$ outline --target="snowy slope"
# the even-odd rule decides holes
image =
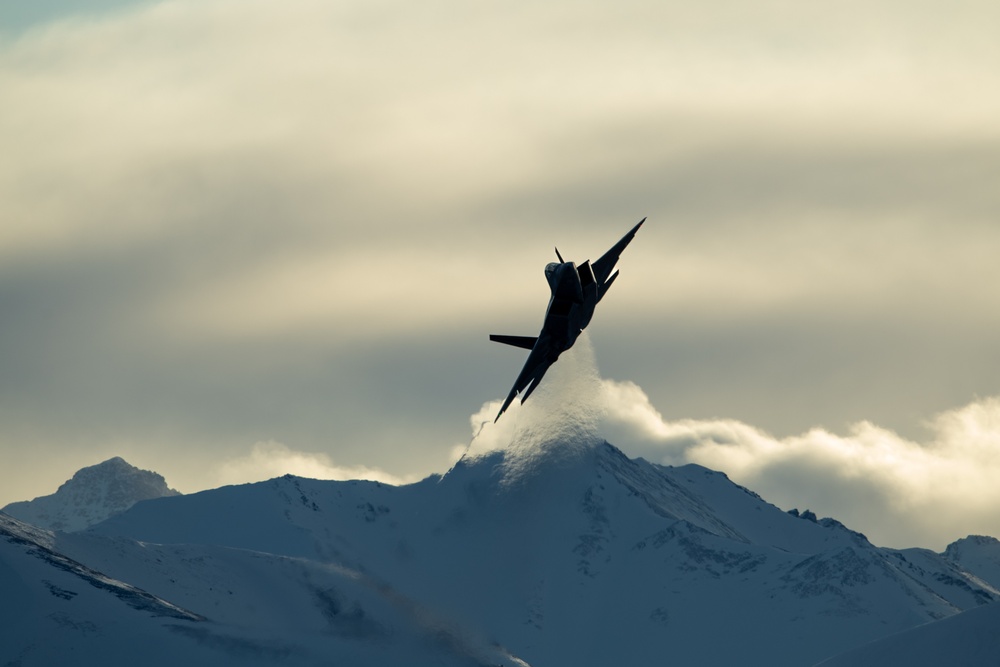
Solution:
[[[274,596],[280,618],[307,619],[316,596],[282,598],[286,590],[301,588],[301,576],[279,568],[264,578],[266,593],[249,577],[232,579],[252,552],[265,561],[294,562],[305,572],[337,571],[365,581],[380,597],[355,596],[360,609],[376,609],[382,601],[406,601],[393,608],[419,609],[416,617],[434,619],[432,625],[467,646],[498,645],[531,665],[696,664],[807,665],[873,640],[995,599],[996,591],[942,559],[925,558],[917,565],[895,552],[874,547],[864,537],[831,520],[815,521],[785,513],[719,474],[697,466],[669,468],[629,459],[611,445],[556,448],[525,461],[508,452],[460,462],[445,475],[399,488],[371,482],[329,482],[290,477],[142,503],[83,534],[57,535],[57,546],[70,555],[202,613],[242,627],[281,628],[280,620],[260,610]],[[141,558],[137,548],[156,555]]]
[[[328,565],[260,553],[200,545],[169,547],[76,534],[56,536],[0,514],[0,664],[21,666],[138,664],[169,667],[180,665],[271,665],[312,666],[344,664],[372,667],[397,664],[466,667],[501,664],[518,665],[516,659],[499,649],[440,625],[418,605],[400,597],[392,597],[359,574]],[[206,617],[89,568],[53,549],[59,538],[77,544],[77,550],[120,571],[132,573],[207,613]]]
[[[178,647],[180,633],[204,623],[200,617],[133,587],[111,579],[51,550],[52,535],[0,514],[0,591],[4,592],[0,612],[0,664],[28,665],[87,664],[80,656],[92,656],[94,665],[99,658],[105,664],[126,664],[140,661],[155,665],[171,664],[158,658],[165,649],[175,655],[196,656],[198,647]]]
[[[904,665],[911,667],[994,667],[1000,663],[1000,605],[993,604],[976,608],[937,622],[927,624],[884,638],[821,663],[822,667],[884,667],[888,665]]]
[[[11,503],[1,510],[9,515],[42,528],[67,531],[81,530],[126,510],[136,503],[144,500],[168,496],[179,495],[177,491],[169,488],[160,474],[135,468],[118,456],[98,464],[81,469],[53,494],[26,501]]]

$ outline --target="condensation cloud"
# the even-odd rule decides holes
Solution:
[[[583,333],[572,348],[562,354],[558,362],[549,369],[538,388],[523,405],[518,398],[497,422],[493,422],[503,401],[499,400],[487,402],[471,419],[474,437],[462,456],[476,457],[497,451],[505,452],[503,467],[506,480],[513,481],[530,472],[535,465],[554,458],[571,457],[600,443],[599,424],[604,412],[601,383],[592,346],[588,335]],[[515,365],[519,370],[522,357]]]

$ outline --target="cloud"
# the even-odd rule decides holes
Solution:
[[[57,22],[0,45],[0,89],[6,93],[0,135],[16,169],[0,172],[3,218],[29,221],[0,230],[0,250],[6,254],[147,241],[202,229],[212,220],[278,215],[285,225],[360,230],[401,210],[426,225],[448,213],[478,213],[519,193],[552,191],[593,178],[630,177],[664,161],[688,167],[755,138],[762,144],[825,140],[826,147],[860,146],[902,136],[908,143],[993,128],[1000,100],[991,82],[1000,59],[979,5],[976,21],[953,23],[947,39],[938,38],[939,17],[930,9],[895,11],[893,2],[865,5],[868,29],[860,30],[852,13],[804,11],[793,3],[773,2],[745,17],[736,6],[630,2],[620,7],[508,3],[501,12],[444,1],[419,10],[396,1],[350,6],[305,0],[285,3],[174,0],[95,20]],[[936,37],[915,42],[910,33]]]
[[[455,448],[454,455],[479,456],[495,451],[506,451],[506,475],[513,480],[552,455],[570,456],[606,438],[629,454],[668,466],[695,463],[723,472],[783,508],[811,509],[824,516],[831,516],[864,533],[877,544],[898,547],[924,546],[942,549],[947,543],[969,534],[1000,534],[1000,485],[1000,397],[985,398],[939,414],[925,425],[930,435],[923,443],[914,441],[868,422],[859,422],[840,435],[818,427],[796,436],[778,438],[738,420],[667,420],[637,384],[600,378],[589,337],[585,333],[548,373],[539,388],[524,405],[516,401],[497,423],[492,422],[502,401],[487,402],[471,419],[474,436],[469,448]]]
[[[323,252],[304,252],[270,261],[267,265],[241,269],[229,277],[220,277],[204,289],[194,293],[185,288],[174,293],[149,312],[146,322],[151,330],[169,331],[181,342],[208,338],[233,339],[272,339],[302,331],[326,331],[332,344],[345,345],[397,336],[404,329],[410,336],[463,324],[471,318],[515,311],[520,287],[527,288],[530,276],[522,273],[511,281],[511,288],[498,293],[488,301],[464,294],[464,308],[454,307],[462,289],[454,285],[482,272],[482,260],[471,252],[440,256],[430,264],[424,255],[408,255],[384,242],[378,247],[355,247],[348,253],[333,248]],[[446,300],[432,297],[442,290],[452,297]]]
[[[1000,504],[1000,489],[995,482],[1000,475],[1000,397],[985,398],[937,415],[925,425],[931,436],[920,443],[866,421],[855,424],[843,436],[818,427],[796,436],[779,438],[737,420],[667,420],[653,407],[644,392],[632,382],[601,381],[607,406],[604,429],[610,439],[628,452],[661,464],[676,465],[692,462],[726,472],[732,479],[754,490],[783,508],[806,508],[833,517],[866,534],[876,543],[898,547],[923,546],[938,548],[970,533],[1000,534],[996,509]]]
[[[37,255],[124,254],[150,248],[167,257],[157,288],[132,315],[153,332],[189,339],[269,337],[319,329],[347,342],[386,331],[454,322],[459,300],[483,318],[487,307],[512,310],[509,294],[525,292],[527,274],[493,268],[534,263],[515,232],[544,224],[577,237],[581,254],[606,242],[606,221],[650,216],[664,231],[659,248],[646,250],[649,265],[665,268],[664,281],[621,297],[678,309],[772,308],[825,299],[883,299],[923,273],[922,250],[957,248],[957,265],[982,267],[985,261],[966,262],[965,241],[981,250],[983,233],[901,238],[898,227],[931,210],[951,228],[965,223],[955,208],[972,206],[977,218],[994,219],[997,150],[982,138],[1000,112],[1000,97],[989,84],[1000,58],[979,21],[955,25],[948,37],[912,42],[906,30],[938,25],[933,10],[892,12],[893,2],[865,8],[873,27],[860,31],[850,14],[817,15],[777,0],[745,17],[735,6],[627,3],[628,8],[574,7],[571,25],[555,7],[516,2],[500,12],[443,1],[427,12],[388,1],[365,6],[298,0],[279,9],[266,2],[176,0],[94,20],[57,22],[0,46],[0,89],[6,92],[0,132],[12,169],[0,169],[0,218],[17,222],[0,228],[0,255],[28,262]],[[941,115],[958,109],[982,113],[970,130]],[[916,68],[928,48],[954,67]],[[947,97],[928,90],[947,72],[952,89]],[[854,226],[843,219],[865,203],[874,206]],[[422,290],[447,292],[449,299],[421,300]],[[955,45],[982,44],[978,59]],[[915,251],[894,252],[901,242]]]
[[[6,316],[0,344],[0,446],[7,452],[37,441],[34,469],[68,451],[126,440],[147,451],[219,463],[244,443],[273,438],[315,451],[334,441],[336,461],[364,462],[401,474],[445,459],[469,412],[507,379],[504,352],[485,352],[487,331],[533,334],[547,292],[540,272],[554,245],[578,261],[599,252],[642,215],[651,217],[593,331],[624,351],[615,364],[676,414],[733,416],[778,432],[915,410],[931,411],[994,392],[998,327],[997,188],[1000,48],[992,30],[998,9],[973,0],[915,6],[892,0],[823,7],[773,0],[747,7],[735,2],[506,3],[292,0],[172,0],[54,20],[0,39],[0,309]],[[660,428],[646,413],[644,431]]]
[[[487,402],[470,419],[474,436],[468,448],[455,448],[453,456],[481,456],[493,451],[506,451],[506,475],[513,480],[552,455],[569,456],[605,439],[629,453],[666,466],[695,463],[719,470],[783,508],[811,509],[824,516],[831,516],[864,533],[877,544],[896,547],[920,546],[941,549],[949,542],[969,534],[1000,534],[1000,485],[1000,397],[982,398],[962,407],[942,412],[925,424],[930,437],[920,443],[866,421],[853,424],[843,436],[818,427],[796,436],[778,438],[736,419],[670,420],[663,417],[637,383],[600,378],[589,337],[586,333],[551,369],[531,399],[522,405],[516,400],[498,422],[493,422],[502,401]]]
[[[337,466],[328,455],[323,453],[296,451],[279,442],[269,441],[256,443],[249,454],[227,460],[221,464],[217,477],[217,484],[236,484],[262,481],[288,474],[315,479],[340,480],[351,480],[356,479],[377,481],[389,484],[398,485],[419,481],[414,476],[398,476],[380,470],[362,466]]]

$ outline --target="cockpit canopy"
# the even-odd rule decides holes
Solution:
[[[557,276],[558,270],[561,265],[560,263],[553,262],[546,265],[544,271],[546,279],[551,289],[555,289],[557,282]]]

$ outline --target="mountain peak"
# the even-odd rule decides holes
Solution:
[[[963,569],[972,572],[995,587],[1000,589],[1000,541],[993,537],[978,535],[970,535],[948,545],[945,550],[943,556]]]
[[[99,463],[82,468],[75,473],[70,480],[63,483],[60,487],[73,486],[81,480],[89,480],[105,478],[124,478],[145,473],[163,479],[159,474],[149,471],[145,471],[133,466],[118,455]]]
[[[118,456],[102,462],[80,469],[53,494],[26,501],[12,503],[3,508],[4,512],[23,521],[51,530],[74,531],[82,530],[128,509],[139,501],[166,496],[179,495],[177,491],[170,488],[163,477],[157,473],[137,468]]]

